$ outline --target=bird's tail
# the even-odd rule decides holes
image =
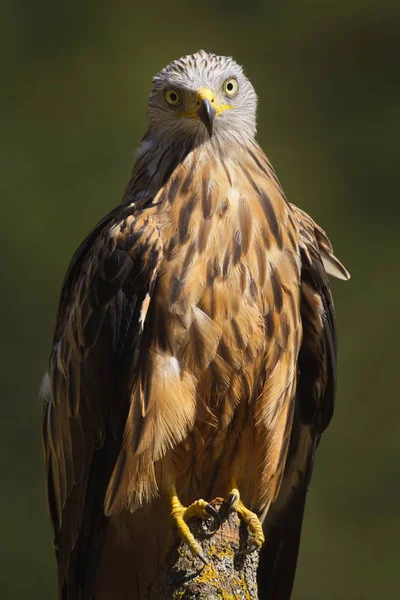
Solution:
[[[124,600],[128,598],[132,600],[144,600],[149,586],[155,579],[158,567],[163,563],[168,540],[168,511],[164,498],[158,498],[131,513],[126,510],[115,516],[109,517],[107,531],[92,600]]]
[[[279,494],[275,502],[271,505],[264,523],[265,542],[260,554],[260,560],[258,574],[259,600],[290,600],[293,586],[299,549],[302,525],[306,499],[312,469],[315,446],[308,427],[302,426],[293,434],[285,473]]]

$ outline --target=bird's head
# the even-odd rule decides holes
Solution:
[[[241,67],[229,57],[221,57],[202,50],[194,54],[185,56],[172,62],[153,78],[153,88],[149,99],[148,116],[151,133],[162,143],[181,143],[187,140],[193,143],[201,143],[210,139],[229,139],[239,142],[254,138],[256,127],[256,115],[257,97],[253,86],[245,76]]]

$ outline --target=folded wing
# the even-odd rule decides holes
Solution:
[[[314,458],[321,435],[328,425],[333,413],[336,383],[337,343],[335,313],[327,274],[343,279],[349,279],[349,274],[333,253],[332,247],[324,231],[304,212],[292,205],[294,219],[298,226],[302,266],[301,279],[301,314],[303,330],[303,338],[298,361],[299,376],[296,395],[295,411],[285,472],[278,497],[270,508],[264,525],[266,541],[260,556],[259,579],[259,600],[289,600],[293,585],[298,553],[306,497],[311,477]]]
[[[58,562],[60,595],[65,600],[89,598],[95,577],[105,531],[104,500],[107,487],[121,444],[140,348],[141,336],[163,252],[159,231],[146,211],[137,210],[133,205],[118,207],[95,228],[75,254],[65,279],[61,296],[49,369],[42,383],[43,409],[43,441],[47,476],[48,498]]]

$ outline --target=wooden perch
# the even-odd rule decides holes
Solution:
[[[258,551],[245,555],[238,555],[240,549],[246,548],[247,534],[246,527],[241,523],[235,512],[232,512],[227,519],[215,533],[210,533],[211,520],[192,519],[188,524],[195,537],[201,544],[205,558],[209,562],[206,566],[198,559],[193,556],[187,544],[182,542],[175,546],[167,553],[165,564],[159,569],[156,579],[150,588],[147,600],[258,600],[257,585],[257,572],[259,557]],[[218,510],[222,503],[222,499],[217,499],[210,503]]]

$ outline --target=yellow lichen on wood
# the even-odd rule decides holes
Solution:
[[[257,582],[258,552],[239,556],[240,551],[246,546],[246,530],[244,526],[239,537],[240,521],[236,513],[232,513],[216,532],[210,532],[207,528],[207,521],[195,519],[188,524],[196,540],[201,546],[203,555],[209,564],[202,566],[200,560],[193,556],[188,545],[178,540],[167,555],[166,560],[148,594],[148,600],[258,600]],[[218,506],[217,500],[213,506]]]

